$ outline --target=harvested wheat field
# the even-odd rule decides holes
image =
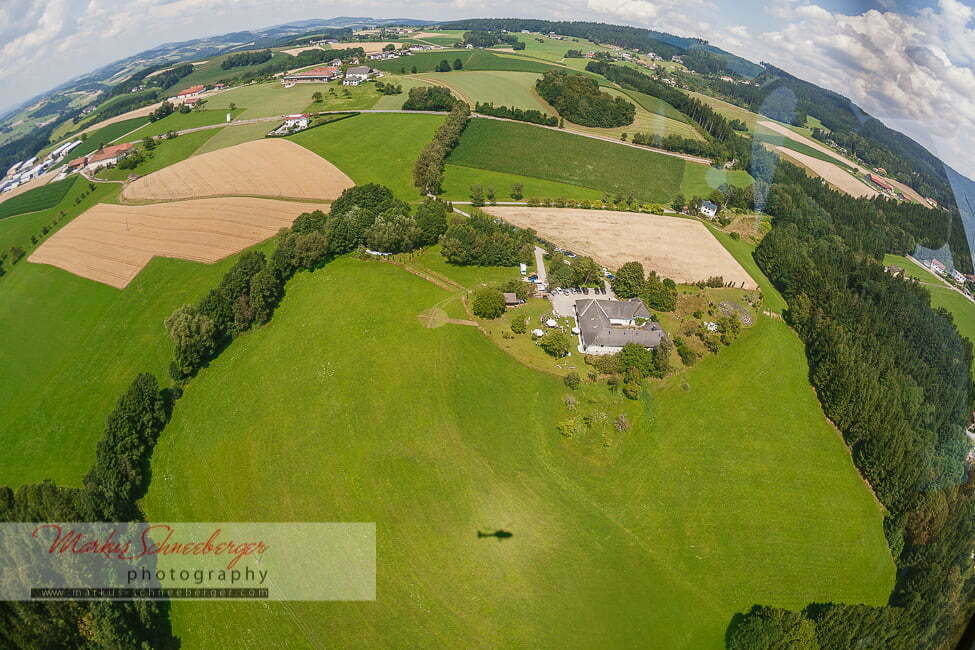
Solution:
[[[243,197],[231,197],[134,206],[98,204],[83,213],[49,238],[28,258],[30,262],[53,265],[82,277],[118,288],[125,288],[154,256],[168,257],[212,263],[267,239],[277,233],[280,228],[289,226],[300,213],[322,208],[320,204],[302,203]]]
[[[160,201],[233,195],[264,196],[279,198],[331,200],[338,197],[343,190],[354,185],[353,180],[332,164],[309,150],[288,140],[277,138],[252,141],[192,157],[131,182],[122,191],[123,199],[134,201]]]
[[[575,209],[506,207],[486,207],[485,211],[519,227],[534,229],[542,238],[578,254],[590,256],[609,269],[616,269],[628,261],[640,261],[647,272],[652,270],[679,283],[691,283],[717,275],[746,289],[757,289],[757,284],[702,223],[691,219],[639,213]]]
[[[784,136],[802,144],[804,144],[829,156],[852,168],[860,167],[857,163],[826,146],[814,139],[806,137],[778,123],[766,120],[760,120],[757,124],[780,135]]]
[[[854,197],[866,197],[871,198],[878,195],[878,192],[835,164],[780,146],[775,146],[775,150],[779,153],[790,158],[823,179],[832,186]]]

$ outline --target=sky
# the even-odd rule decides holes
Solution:
[[[275,25],[299,19],[356,16],[442,20],[470,17],[527,17],[560,20],[589,20],[646,27],[684,36],[694,36],[753,61],[767,61],[799,77],[844,94],[885,123],[912,136],[962,173],[975,179],[975,13],[974,5],[956,0],[672,0],[491,0],[360,0],[356,1],[280,0],[3,0],[0,4],[0,113],[85,72],[163,43]]]

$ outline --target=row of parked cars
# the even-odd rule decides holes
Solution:
[[[594,295],[607,295],[606,289],[602,287],[592,288],[585,287],[579,288],[565,288],[555,287],[551,293],[557,295],[567,295],[578,294],[589,295],[590,293]]]

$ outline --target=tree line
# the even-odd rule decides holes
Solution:
[[[948,311],[932,308],[928,291],[916,282],[890,276],[879,261],[884,253],[902,251],[914,234],[928,231],[927,221],[948,218],[942,213],[888,200],[853,199],[832,190],[789,163],[779,163],[765,209],[773,218],[773,228],[755,252],[756,261],[788,301],[787,320],[805,342],[811,379],[824,410],[844,436],[857,467],[885,507],[884,532],[897,566],[896,582],[887,607],[827,603],[810,605],[799,613],[759,605],[729,625],[730,648],[774,648],[789,638],[796,648],[851,648],[868,638],[878,647],[901,649],[942,646],[949,643],[971,612],[975,589],[971,569],[971,543],[975,535],[975,491],[964,458],[967,445],[964,433],[975,391],[970,374],[973,346],[960,336]]]
[[[516,107],[500,106],[494,106],[493,102],[476,102],[474,112],[481,114],[544,125],[545,126],[558,126],[559,122],[557,118],[541,111],[534,109],[524,109]]]
[[[441,86],[424,86],[410,89],[408,96],[402,107],[403,110],[434,111],[448,111],[459,101],[451,93],[449,89]]]
[[[566,119],[580,125],[604,128],[623,126],[633,123],[636,109],[635,105],[620,97],[614,97],[601,91],[596,80],[578,73],[571,74],[561,70],[548,70],[536,83],[537,92]]]
[[[436,131],[432,140],[423,150],[415,163],[413,172],[414,184],[419,190],[421,194],[439,194],[441,190],[445,161],[450,152],[455,148],[467,124],[470,114],[470,107],[465,102],[455,101],[446,119]],[[415,89],[411,89],[411,97]]]
[[[653,52],[664,58],[684,53],[685,49],[667,42],[674,39],[670,35],[641,28],[582,21],[551,21],[531,19],[472,19],[449,22],[441,25],[442,29],[465,29],[470,30],[519,32],[523,30],[542,33],[554,33],[645,52]],[[684,39],[689,42],[704,43],[697,39]]]
[[[228,70],[237,67],[241,67],[263,63],[271,59],[273,55],[269,49],[264,50],[243,52],[232,55],[224,59],[221,63],[221,69]]]

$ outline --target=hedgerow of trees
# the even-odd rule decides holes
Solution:
[[[402,107],[403,110],[433,111],[449,111],[458,101],[447,88],[438,86],[432,86],[430,87],[419,87],[411,88],[407,98]]]
[[[524,109],[516,107],[500,106],[494,106],[493,102],[485,102],[487,103],[476,102],[474,112],[481,114],[544,125],[547,126],[558,126],[558,118],[538,110],[534,109]]]
[[[440,193],[443,176],[445,161],[447,157],[459,141],[461,135],[466,127],[470,114],[470,108],[465,102],[455,101],[446,119],[436,131],[431,142],[427,144],[415,163],[413,172],[414,184],[423,195]]]

